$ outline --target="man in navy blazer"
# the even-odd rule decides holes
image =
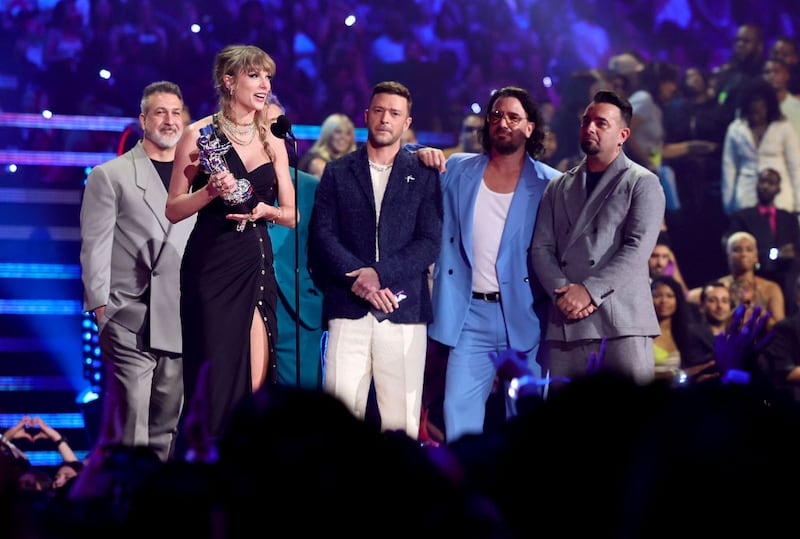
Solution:
[[[441,191],[437,172],[421,164],[415,155],[401,150],[401,136],[411,125],[411,95],[406,87],[396,82],[381,82],[375,86],[365,116],[369,138],[363,147],[327,164],[317,189],[310,225],[309,249],[310,273],[323,292],[323,315],[328,331],[323,380],[324,389],[340,398],[357,417],[365,418],[370,384],[373,380],[382,430],[401,430],[414,439],[418,438],[427,341],[426,329],[432,315],[427,271],[438,255],[441,238],[442,214]]]
[[[604,361],[607,368],[642,384],[650,383],[654,378],[653,337],[660,334],[652,300],[648,260],[656,243],[664,216],[665,196],[657,176],[628,158],[621,148],[629,135],[632,109],[628,100],[609,91],[599,91],[585,110],[580,127],[580,144],[586,157],[580,164],[547,185],[540,207],[529,257],[534,271],[552,302],[547,324],[544,361],[551,377],[573,379],[586,373],[590,353],[598,353],[605,341]],[[550,386],[555,391],[564,385],[560,382]]]
[[[434,267],[433,300],[435,317],[429,327],[429,337],[449,347],[443,407],[446,439],[449,443],[465,435],[483,432],[487,401],[494,385],[496,369],[488,354],[512,348],[526,353],[531,372],[538,376],[540,370],[536,360],[541,335],[539,306],[546,307],[546,296],[540,291],[537,295],[527,258],[539,204],[548,181],[560,172],[534,159],[543,151],[544,126],[538,106],[526,90],[516,87],[506,87],[494,93],[489,102],[482,129],[483,154],[455,153],[448,158],[441,178],[444,201],[444,221],[440,256]],[[429,160],[428,152],[420,151],[420,158],[432,166],[438,163]],[[513,413],[510,400],[506,404],[506,415]]]

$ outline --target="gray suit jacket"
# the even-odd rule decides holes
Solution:
[[[545,339],[562,342],[628,336],[657,336],[660,332],[654,310],[649,283],[648,261],[661,227],[665,208],[665,197],[657,176],[620,154],[605,172],[589,198],[586,197],[586,161],[548,183],[540,205],[529,257],[535,274],[554,303],[554,290],[569,283],[580,283],[585,286],[598,310],[582,320],[568,321],[556,307],[550,308]]]
[[[139,142],[133,149],[112,160],[93,168],[87,180],[80,213],[81,247],[80,257],[84,290],[84,309],[90,311],[100,306],[106,305],[104,323],[110,319],[139,334],[149,333],[150,348],[177,353],[181,353],[181,332],[179,306],[180,289],[179,274],[184,249],[195,220],[193,216],[173,225],[165,217],[167,192],[155,168]]]

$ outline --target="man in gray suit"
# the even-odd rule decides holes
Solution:
[[[82,279],[84,288],[84,309],[95,313],[104,365],[103,417],[97,444],[115,443],[150,446],[164,462],[170,458],[183,404],[182,349],[179,307],[179,270],[186,242],[194,225],[194,217],[172,225],[165,216],[168,185],[174,159],[175,147],[183,132],[182,95],[178,85],[161,80],[148,85],[143,92],[139,119],[144,137],[135,147],[115,159],[93,168],[88,177],[80,214]]]
[[[580,129],[580,145],[586,157],[579,165],[548,183],[541,202],[530,252],[530,260],[535,274],[552,300],[546,331],[544,361],[551,377],[573,379],[585,374],[590,352],[598,353],[603,339],[607,339],[604,360],[606,368],[645,385],[654,379],[653,337],[660,334],[650,292],[648,260],[656,242],[664,216],[665,196],[656,175],[631,161],[621,149],[630,134],[632,107],[626,99],[608,91],[599,91],[585,110]],[[553,383],[552,390],[559,390],[559,383]]]

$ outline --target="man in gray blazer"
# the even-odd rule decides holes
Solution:
[[[548,317],[543,361],[551,377],[573,379],[585,374],[590,353],[599,353],[602,339],[607,339],[604,358],[605,366],[642,384],[652,382],[654,375],[653,338],[660,333],[650,292],[648,260],[656,242],[664,216],[665,196],[656,175],[631,161],[621,149],[630,134],[631,105],[625,98],[608,91],[599,91],[585,110],[580,129],[580,145],[586,157],[579,165],[548,183],[541,202],[530,252],[530,260],[536,276],[553,301]],[[557,390],[560,384],[554,383],[551,390]]]
[[[97,444],[117,443],[150,446],[164,462],[170,458],[183,404],[182,349],[179,307],[179,270],[186,242],[194,225],[193,217],[172,225],[165,216],[167,191],[176,145],[183,132],[182,95],[178,85],[162,80],[144,88],[139,119],[144,137],[135,147],[115,159],[95,167],[88,176],[80,213],[82,282],[84,287],[84,309],[95,313],[104,365],[103,417]]]

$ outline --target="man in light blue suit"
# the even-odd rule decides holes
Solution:
[[[456,153],[449,157],[441,177],[444,205],[443,235],[440,256],[434,267],[433,297],[434,318],[429,327],[429,337],[449,347],[445,385],[444,408],[445,436],[449,443],[464,435],[482,433],[488,400],[497,373],[488,353],[512,348],[526,352],[532,373],[539,374],[540,370],[536,359],[544,316],[539,307],[546,308],[546,296],[537,287],[528,265],[528,254],[539,204],[548,181],[561,173],[535,159],[543,150],[544,126],[538,106],[526,90],[516,87],[506,87],[492,95],[482,130],[483,154]],[[435,167],[434,152],[420,150],[420,160]],[[507,401],[507,414],[513,410]]]

